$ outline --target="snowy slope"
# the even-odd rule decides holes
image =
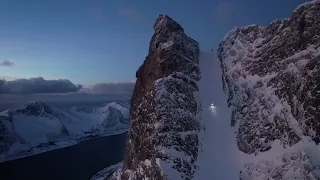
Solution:
[[[123,164],[123,162],[118,162],[120,163],[115,164],[101,170],[94,175],[90,180],[104,180],[112,175],[112,173],[113,173],[121,168]]]
[[[269,26],[263,27],[256,25],[252,25],[232,30],[220,44],[217,52],[221,62],[224,89],[228,97],[228,104],[233,109],[231,123],[237,131],[237,144],[241,154],[241,173],[240,178],[244,180],[267,179],[320,179],[319,168],[318,146],[316,144],[320,142],[320,109],[319,105],[320,89],[320,66],[319,62],[320,54],[320,0],[301,5],[295,10],[290,19],[273,21]]]
[[[10,109],[2,113],[0,117],[0,136],[3,140],[0,144],[0,161],[6,160],[26,155],[29,153],[40,152],[61,146],[70,145],[75,143],[80,140],[93,136],[100,136],[127,131],[129,127],[129,110],[116,103],[111,103],[101,107],[91,108],[93,107],[74,107],[69,110],[51,107],[42,102],[34,102],[26,105],[26,106],[14,109]]]
[[[234,129],[230,127],[230,122],[231,112],[227,105],[226,101],[227,97],[222,90],[222,85],[220,63],[215,52],[200,52],[200,63],[201,79],[199,83],[201,102],[203,109],[202,108],[201,118],[205,126],[205,131],[203,135],[203,151],[199,159],[200,165],[200,169],[196,174],[194,179],[199,180],[203,180],[212,178],[220,180],[231,180],[238,179],[239,173],[239,162],[238,149],[236,145]]]
[[[202,139],[203,150],[200,154],[197,163],[199,165],[199,169],[195,174],[193,179],[198,180],[214,179],[229,180],[239,179],[240,156],[236,142],[234,129],[230,127],[230,122],[231,112],[227,105],[226,101],[227,97],[222,90],[222,85],[220,63],[215,53],[213,52],[201,52],[199,62],[200,63],[201,79],[198,83],[202,107],[202,112],[200,117],[204,123],[205,131],[200,134]],[[118,169],[114,176],[120,179],[121,174],[120,172],[122,163],[118,163],[118,164],[108,167],[98,172],[96,175],[92,177],[92,180],[102,180],[107,178],[110,174]]]

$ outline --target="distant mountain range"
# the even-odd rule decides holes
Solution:
[[[9,109],[0,113],[0,162],[19,157],[54,149],[71,145],[76,143],[82,140],[98,136],[102,136],[116,134],[126,132],[129,127],[129,109],[126,108],[114,102],[99,107],[75,106],[70,109],[61,109],[50,106],[42,102],[33,102],[19,108]]]

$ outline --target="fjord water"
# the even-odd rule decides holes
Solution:
[[[6,162],[0,164],[0,180],[40,179],[53,180],[59,179],[60,180],[68,179],[87,180],[91,178],[95,173],[104,168],[122,161],[124,156],[127,133],[123,134],[103,137],[84,141],[72,146],[43,153],[27,157]]]

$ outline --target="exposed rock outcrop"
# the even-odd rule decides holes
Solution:
[[[276,20],[266,27],[254,25],[233,29],[220,44],[217,53],[221,61],[224,89],[229,96],[228,104],[233,107],[232,120],[231,124],[238,127],[237,143],[240,150],[245,153],[258,155],[270,150],[277,141],[283,149],[294,146],[306,136],[311,138],[317,145],[320,141],[320,27],[320,1],[312,1],[298,7],[293,13],[290,19],[282,20]],[[283,171],[273,176],[274,171],[270,169],[264,173],[263,178],[284,179],[285,170],[290,172],[291,168],[283,168],[276,171]],[[312,168],[301,170],[302,176],[292,176],[288,179],[315,179]],[[255,179],[254,172],[245,168],[253,166],[246,164],[242,173],[242,179]],[[305,162],[308,153],[304,156],[300,155],[295,158]],[[302,164],[297,161],[291,165],[299,166],[303,169]],[[273,168],[281,168],[280,163]],[[253,169],[259,169],[257,164]]]
[[[198,98],[198,87],[196,82],[200,80],[199,61],[199,46],[197,42],[187,36],[181,26],[167,15],[160,15],[157,19],[154,25],[155,32],[150,42],[149,53],[144,62],[137,71],[136,75],[137,79],[131,103],[130,113],[131,117],[131,124],[124,163],[122,167],[113,175],[112,179],[186,179],[191,179],[198,167],[196,163],[201,146],[198,134],[203,128],[198,116],[202,107]]]
[[[9,126],[5,123],[8,122],[8,118],[3,116],[0,116],[0,154],[1,154],[5,152],[9,151],[10,147],[16,140],[15,136],[14,135],[9,129],[7,126]]]
[[[46,117],[52,119],[57,118],[64,119],[68,118],[63,114],[53,110],[51,107],[43,102],[32,102],[23,107],[24,108],[19,108],[12,112],[13,115],[21,115],[37,117]]]

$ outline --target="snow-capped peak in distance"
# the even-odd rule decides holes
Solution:
[[[124,132],[128,130],[129,126],[129,110],[114,102],[100,107],[74,107],[70,109],[61,109],[47,105],[43,102],[33,102],[19,108],[10,109],[0,113],[0,138],[4,139],[0,143],[0,161],[8,160],[23,155],[37,151],[36,148],[40,146],[46,146],[48,150],[59,147],[55,143],[68,140],[72,140],[72,142],[76,142],[86,138],[91,135],[102,136],[119,132]],[[51,147],[50,145],[55,145]]]
[[[23,114],[29,116],[45,116],[47,114],[52,114],[54,112],[51,107],[47,105],[43,102],[32,102],[28,104],[25,107],[16,109],[14,112],[15,113]]]

